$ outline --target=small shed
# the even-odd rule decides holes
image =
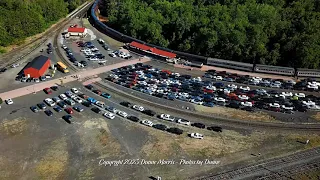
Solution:
[[[83,37],[87,35],[87,30],[86,28],[76,27],[69,27],[68,30],[68,35],[71,36],[79,36]]]
[[[23,72],[25,76],[29,76],[28,75],[33,78],[40,78],[38,77],[43,76],[50,66],[50,59],[47,57],[42,55],[37,57],[30,62],[23,68]]]

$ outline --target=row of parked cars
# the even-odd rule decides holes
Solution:
[[[67,91],[63,94],[61,94],[58,96],[52,98],[48,98],[44,99],[44,101],[30,107],[30,108],[34,113],[38,113],[40,111],[44,111],[44,113],[48,116],[53,116],[53,111],[48,107],[52,107],[54,111],[58,113],[64,111],[68,114],[61,117],[66,121],[66,122],[71,123],[73,118],[72,115],[75,111],[80,112],[84,111],[84,108],[80,105],[75,104],[78,103],[82,103],[82,99],[75,95],[80,92],[76,88],[72,88],[71,91]],[[44,91],[47,94],[52,94],[53,91],[57,91],[59,89],[58,86],[53,86],[49,88],[45,88]],[[68,105],[70,106],[72,107],[68,107]]]
[[[104,55],[100,53],[99,49],[92,44],[92,42],[86,42],[80,51],[82,52],[89,61],[98,61],[100,63],[106,62],[105,57]]]
[[[67,55],[67,56],[71,62],[75,65],[79,67],[84,67],[88,65],[86,61],[82,60],[83,61],[78,61],[74,56],[72,52],[66,45],[62,45],[62,49],[64,49]],[[78,46],[80,46],[79,43],[80,42],[77,42]]]
[[[225,85],[224,83],[210,80],[204,80],[200,77],[193,77],[189,75],[181,75],[177,73],[152,67],[151,65],[145,65],[141,63],[136,64],[112,70],[112,72],[106,79],[129,88],[151,95],[161,98],[172,100],[176,99],[210,107],[217,105],[250,111],[255,111],[255,108],[271,110],[272,111],[288,113],[292,113],[296,110],[304,112],[308,109],[313,110],[320,110],[320,98],[313,96],[307,96],[303,93],[280,92],[273,90],[258,89],[252,90],[247,86],[239,86],[232,84]]]
[[[92,109],[94,112],[103,114],[104,110],[106,110],[113,114],[110,115],[109,113],[106,117],[111,119],[115,119],[114,118],[116,114],[124,118],[126,118],[130,120],[135,122],[139,122],[144,125],[155,128],[160,130],[165,131],[179,135],[183,133],[183,130],[180,129],[175,127],[173,128],[167,127],[166,125],[162,124],[156,124],[154,123],[150,120],[140,120],[138,117],[130,115],[127,113],[110,106],[106,106],[104,102],[99,102],[96,100],[92,98],[87,96],[83,96],[86,100],[97,106],[99,106]],[[162,114],[158,116],[158,118],[169,121],[174,122],[185,125],[190,126],[190,125],[196,127],[201,128],[205,128],[206,126],[204,124],[200,123],[191,123],[190,121],[180,118],[176,118],[167,114]],[[130,108],[147,115],[152,116],[156,116],[156,112],[152,111],[152,110],[144,108],[143,106],[135,104],[130,104],[132,103],[124,101],[119,104],[121,105]],[[93,92],[98,95],[103,96],[104,92],[98,89],[96,89],[91,85],[86,85],[85,87]],[[222,132],[222,128],[217,126],[211,126],[207,128],[207,129],[219,132]],[[202,139],[203,137],[204,136],[198,133],[192,133],[188,135],[193,138]],[[109,97],[104,97],[107,98],[111,98]]]
[[[275,88],[288,89],[302,90],[311,91],[318,91],[319,89],[320,83],[316,81],[317,80],[311,78],[302,80],[297,82],[293,80],[273,79],[269,78],[253,77],[248,75],[244,75],[232,74],[225,71],[222,71],[218,72],[214,70],[208,70],[204,75],[205,78],[214,79],[212,80],[218,81],[235,82],[239,83],[252,85],[256,86],[267,87]]]

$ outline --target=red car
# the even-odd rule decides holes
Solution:
[[[214,93],[214,91],[213,90],[204,88],[203,91],[206,93]]]
[[[73,109],[69,107],[70,108],[66,108],[65,111],[69,114],[73,114]]]
[[[45,88],[43,91],[47,94],[52,94],[52,90],[49,88]]]

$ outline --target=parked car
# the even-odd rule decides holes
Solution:
[[[111,95],[107,93],[102,93],[101,96],[105,98],[109,98],[107,99],[111,98]]]
[[[55,102],[50,98],[47,98],[44,100],[46,104],[52,107],[53,106],[55,106]]]
[[[222,127],[216,126],[208,126],[207,129],[213,131],[218,132],[222,132]]]
[[[62,108],[58,106],[56,106],[52,108],[57,112],[61,112],[62,110]]]
[[[37,106],[42,110],[46,109],[46,105],[42,102],[43,103],[38,103]]]
[[[85,86],[85,87],[90,90],[92,90],[94,87],[90,84],[88,85]]]
[[[120,102],[120,105],[122,105],[126,107],[130,107],[132,104],[129,102]]]
[[[13,100],[10,98],[5,100],[6,104],[10,105],[13,104]]]
[[[177,123],[190,126],[191,124],[191,122],[187,120],[179,118],[177,121]]]
[[[73,112],[72,108],[68,107],[70,108],[66,108],[65,111],[69,114],[73,114]]]
[[[106,112],[105,114],[104,112],[104,117],[106,117],[110,119],[114,119],[115,117],[115,115],[114,114],[110,112]]]
[[[183,134],[183,130],[178,128],[168,128],[167,131],[168,132],[179,135]]]
[[[103,112],[100,108],[96,107],[94,107],[90,109],[96,113],[98,113],[98,114]]]
[[[143,110],[145,111],[141,111],[145,114],[151,116],[155,116],[156,114],[157,113],[151,110]]]
[[[135,122],[139,122],[140,119],[138,117],[134,116],[128,116],[127,119],[128,119]]]
[[[132,108],[138,111],[143,112],[144,111],[144,107],[143,107],[139,105],[133,105]]]
[[[192,138],[199,139],[203,139],[204,137],[202,134],[198,133],[191,133],[190,136]]]
[[[151,127],[153,127],[160,130],[165,131],[167,130],[167,126],[162,124],[156,124]]]
[[[36,106],[31,106],[30,109],[35,113],[39,112],[39,108]]]
[[[168,121],[174,121],[175,119],[175,118],[168,114],[162,114],[161,113],[160,118]]]
[[[80,106],[74,106],[73,109],[79,112],[81,112],[85,110]]]
[[[143,120],[142,119],[141,124],[152,127],[153,126],[153,122],[148,120]]]
[[[126,118],[128,115],[126,112],[122,111],[119,111],[116,113],[122,117]]]
[[[44,88],[44,92],[47,94],[52,94],[52,90],[49,88]]]
[[[61,118],[64,119],[67,123],[71,124],[73,122],[71,120],[74,118],[72,116],[68,114],[69,115],[65,115]]]
[[[203,129],[205,128],[205,125],[201,123],[194,123],[192,124],[191,125],[191,126]]]
[[[53,114],[54,113],[50,110],[48,109],[44,111],[47,116],[52,116]]]

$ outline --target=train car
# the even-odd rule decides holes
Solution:
[[[248,63],[238,62],[226,60],[214,58],[207,58],[207,63],[205,64],[210,65],[220,67],[232,69],[245,71],[249,71],[252,72],[253,70],[253,64]]]
[[[319,78],[320,76],[320,70],[314,69],[310,69],[298,68],[296,74],[297,77],[314,77]]]
[[[293,68],[288,67],[274,66],[258,64],[257,63],[254,69],[254,72],[261,73],[275,74],[279,75],[294,76],[295,74],[295,69]]]
[[[196,55],[183,52],[177,51],[173,51],[173,53],[177,54],[177,58],[178,57],[185,60],[195,62],[201,62],[201,63],[205,62],[207,58],[203,56]]]

